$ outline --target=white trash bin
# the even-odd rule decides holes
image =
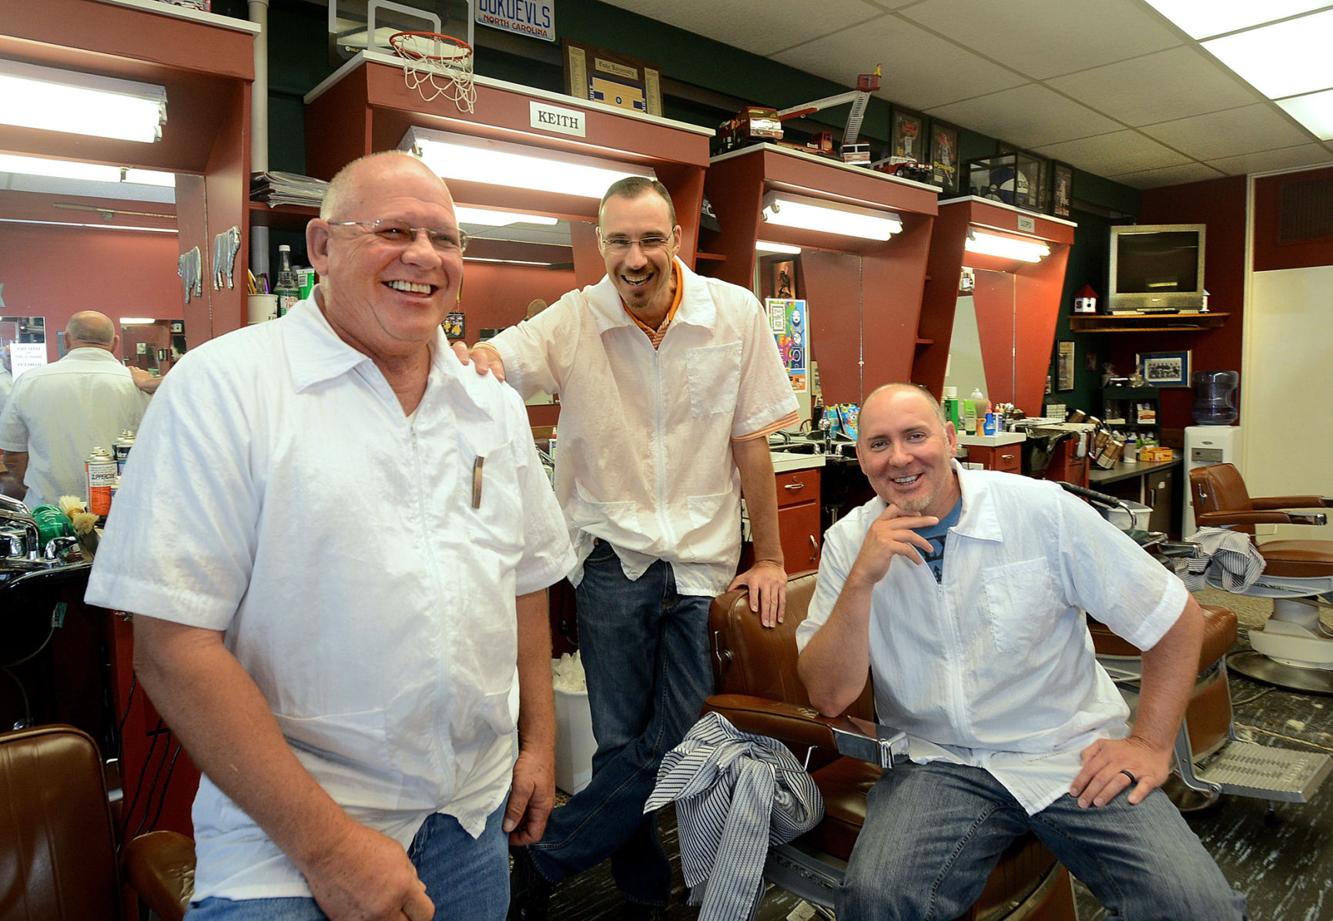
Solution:
[[[555,704],[557,733],[555,763],[556,787],[568,794],[575,794],[587,786],[591,777],[591,762],[596,746],[592,730],[589,700],[581,666],[576,654],[572,657],[567,655],[552,662],[555,681]]]

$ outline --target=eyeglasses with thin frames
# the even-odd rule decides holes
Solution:
[[[469,239],[465,232],[426,227],[412,227],[405,221],[386,219],[362,220],[329,221],[329,226],[340,227],[359,227],[363,232],[373,234],[383,242],[396,247],[406,248],[416,239],[418,234],[424,234],[436,252],[445,255],[465,252]]]
[[[627,253],[636,243],[645,254],[657,253],[669,246],[674,241],[674,230],[670,236],[664,236],[660,234],[649,234],[637,239],[619,235],[613,235],[606,237],[600,237],[603,247],[607,250],[618,255]]]

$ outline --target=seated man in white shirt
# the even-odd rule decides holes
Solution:
[[[871,674],[878,720],[908,733],[911,760],[885,773],[869,794],[866,820],[850,860],[836,912],[841,920],[957,918],[975,901],[1004,848],[1024,832],[1034,832],[1117,918],[1217,921],[1244,917],[1244,903],[1159,787],[1169,774],[1175,736],[1191,689],[1202,638],[1202,612],[1179,580],[1086,505],[1051,483],[1006,473],[964,470],[952,461],[957,438],[933,397],[913,384],[880,387],[866,399],[860,417],[858,459],[877,496],[828,530],[809,616],[798,629],[799,670],[813,704],[828,716],[840,713],[856,698]],[[1144,650],[1140,705],[1131,731],[1125,702],[1094,657],[1084,611]]]
[[[13,480],[7,492],[17,493],[16,484],[23,484],[22,497],[29,508],[58,501],[62,495],[87,496],[84,462],[95,445],[110,450],[116,437],[125,429],[137,429],[147,406],[148,396],[117,356],[121,339],[111,318],[95,310],[75,312],[66,326],[65,337],[69,351],[59,361],[25,372],[15,384],[0,416],[0,458]]]
[[[198,862],[191,919],[503,919],[508,905],[507,832],[519,844],[539,840],[554,799],[554,722],[545,588],[575,563],[558,506],[538,461],[523,405],[513,390],[459,366],[439,328],[462,283],[464,239],[445,185],[414,157],[393,151],[356,160],[335,177],[306,235],[310,260],[324,280],[283,319],[234,332],[191,351],[163,384],[138,436],[132,464],[112,512],[85,597],[92,603],[134,612],[136,669],[143,687],[204,774],[193,810]]]

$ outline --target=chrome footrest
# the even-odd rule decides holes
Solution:
[[[1223,793],[1296,803],[1308,802],[1333,768],[1333,758],[1326,754],[1277,748],[1235,740],[1229,742],[1214,756],[1194,771],[1199,778],[1218,785]]]

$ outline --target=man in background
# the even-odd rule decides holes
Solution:
[[[27,371],[15,382],[0,419],[0,460],[10,470],[6,493],[23,499],[29,508],[58,501],[62,495],[86,496],[85,460],[94,446],[110,449],[117,436],[126,429],[137,429],[149,401],[128,368],[118,360],[120,337],[111,318],[91,309],[73,314],[65,331],[68,353],[57,362]]]

